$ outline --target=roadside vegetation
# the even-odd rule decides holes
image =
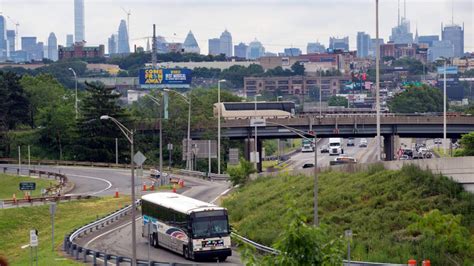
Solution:
[[[23,198],[24,192],[19,190],[19,182],[36,182],[36,190],[32,191],[30,195],[33,197],[41,196],[41,192],[42,190],[57,184],[57,182],[53,179],[48,180],[46,179],[33,178],[20,176],[21,177],[2,174],[0,174],[0,180],[1,184],[0,189],[0,199],[12,199],[13,194],[16,194],[17,199]]]
[[[51,229],[51,223],[48,205],[33,207],[25,207],[0,210],[0,257],[5,257],[10,265],[30,265],[30,248],[21,249],[20,247],[29,243],[29,232],[32,228],[38,230],[38,238],[39,242],[38,251],[39,265],[83,265],[83,264],[64,258],[61,250],[65,234],[78,227],[94,220],[128,204],[129,199],[125,197],[120,198],[109,198],[93,199],[85,201],[78,201],[58,203],[55,218],[55,250],[52,252]]]
[[[410,165],[398,171],[385,170],[380,166],[374,166],[370,170],[356,173],[348,173],[333,171],[321,173],[319,180],[319,211],[320,223],[327,226],[332,238],[341,237],[346,229],[351,229],[353,234],[351,255],[353,260],[396,263],[406,263],[411,257],[419,260],[430,259],[433,265],[471,265],[474,261],[474,195],[463,190],[462,186],[443,176],[438,176]],[[231,222],[238,233],[260,243],[276,247],[283,235],[284,229],[294,221],[284,214],[288,212],[287,200],[294,200],[298,203],[292,207],[306,217],[313,217],[313,177],[281,175],[277,177],[260,178],[255,181],[251,181],[224,200],[223,205],[229,209]],[[312,223],[312,219],[308,219],[307,223]]]

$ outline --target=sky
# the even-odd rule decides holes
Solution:
[[[356,36],[358,31],[365,31],[375,38],[375,0],[85,0],[85,37],[89,45],[103,44],[107,47],[107,39],[111,34],[116,33],[121,19],[128,19],[125,10],[130,10],[130,44],[146,47],[146,37],[152,36],[152,24],[156,24],[157,34],[165,37],[167,41],[183,42],[189,30],[193,32],[203,53],[208,54],[208,39],[218,37],[226,29],[232,34],[234,46],[240,42],[248,43],[257,38],[269,52],[282,52],[284,48],[293,47],[300,48],[305,54],[307,42],[319,41],[327,47],[330,37],[340,37],[349,36],[351,50],[356,50]],[[19,36],[35,36],[46,44],[50,32],[55,32],[60,45],[66,43],[66,34],[74,34],[74,0],[0,0],[0,11],[5,16],[9,16],[11,20],[7,18],[7,29],[15,29],[13,21],[19,24]],[[454,15],[454,24],[465,25],[465,51],[474,51],[474,0],[406,0],[406,17],[411,23],[411,29],[414,34],[417,27],[420,35],[440,35],[441,23],[451,24],[452,10]],[[379,0],[380,37],[387,41],[393,27],[397,24],[397,0]],[[402,17],[404,0],[400,0]]]

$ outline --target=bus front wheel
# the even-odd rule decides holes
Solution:
[[[159,246],[158,240],[158,236],[157,233],[154,233],[150,236],[152,240],[151,243],[152,241],[152,246],[156,248],[160,247]]]
[[[183,255],[185,259],[190,260],[190,255],[188,246],[183,246]]]

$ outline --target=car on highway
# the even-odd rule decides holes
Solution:
[[[329,147],[326,145],[322,145],[320,149],[320,152],[323,153],[329,153]]]
[[[435,140],[434,138],[434,144],[442,144],[442,140],[440,138],[436,138]]]
[[[409,156],[404,154],[405,155],[403,155],[398,159],[401,160],[410,160],[410,157]]]
[[[330,165],[334,165],[349,164],[353,164],[357,163],[357,160],[355,158],[348,156],[338,156],[332,161],[330,161]]]
[[[308,168],[313,168],[314,166],[314,164],[312,163],[305,163],[302,167],[303,169]]]
[[[367,147],[368,143],[367,144],[367,140],[366,138],[362,138],[361,140],[360,138],[359,147]]]
[[[349,137],[347,141],[347,145],[348,147],[351,146],[355,146],[355,142],[353,137]]]

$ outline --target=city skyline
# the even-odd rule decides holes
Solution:
[[[363,31],[375,37],[374,28],[373,1],[359,0],[357,7],[344,5],[346,1],[322,2],[269,0],[261,2],[244,1],[240,4],[233,0],[222,2],[209,0],[198,3],[190,0],[172,1],[156,1],[142,0],[137,2],[104,0],[98,1],[86,0],[84,4],[86,27],[85,35],[88,45],[106,44],[109,36],[117,33],[117,24],[127,16],[121,7],[131,10],[130,23],[130,47],[136,44],[145,48],[147,39],[142,37],[151,36],[152,23],[157,24],[157,34],[163,36],[170,42],[183,42],[189,30],[193,31],[202,53],[208,52],[208,39],[218,36],[226,29],[231,33],[234,45],[243,42],[247,44],[257,38],[269,52],[281,52],[285,48],[294,47],[306,52],[306,47],[309,42],[319,42],[328,47],[330,37],[341,37],[349,36],[349,50],[356,50],[357,32]],[[58,44],[66,44],[66,34],[74,33],[74,1],[37,0],[33,2],[24,0],[2,0],[0,4],[0,9],[4,16],[9,16],[20,23],[19,36],[37,36],[39,41],[46,41],[50,32],[55,32],[58,40]],[[441,23],[447,25],[451,23],[451,1],[407,1],[407,18],[411,23],[411,33],[418,29],[419,35],[441,35],[440,28]],[[465,51],[474,51],[474,38],[473,3],[468,0],[462,0],[454,2],[454,23],[465,26]],[[397,0],[381,4],[380,36],[388,40],[392,28],[397,25]],[[59,12],[56,17],[40,10],[47,8],[47,3],[54,3]],[[8,30],[14,29],[13,22],[6,20]],[[352,13],[353,21],[348,21],[343,14]],[[23,9],[26,2],[33,6],[32,10]],[[211,12],[212,17],[213,25],[207,17]],[[107,16],[99,14],[105,10],[109,12]],[[266,14],[270,5],[272,5],[271,14]],[[159,21],[170,21],[167,25]],[[165,4],[167,8],[158,8]],[[238,14],[247,14],[243,18]],[[33,23],[39,20],[43,23]],[[331,26],[326,22],[331,20]],[[244,18],[246,23],[241,23]],[[175,19],[169,18],[175,15]]]

